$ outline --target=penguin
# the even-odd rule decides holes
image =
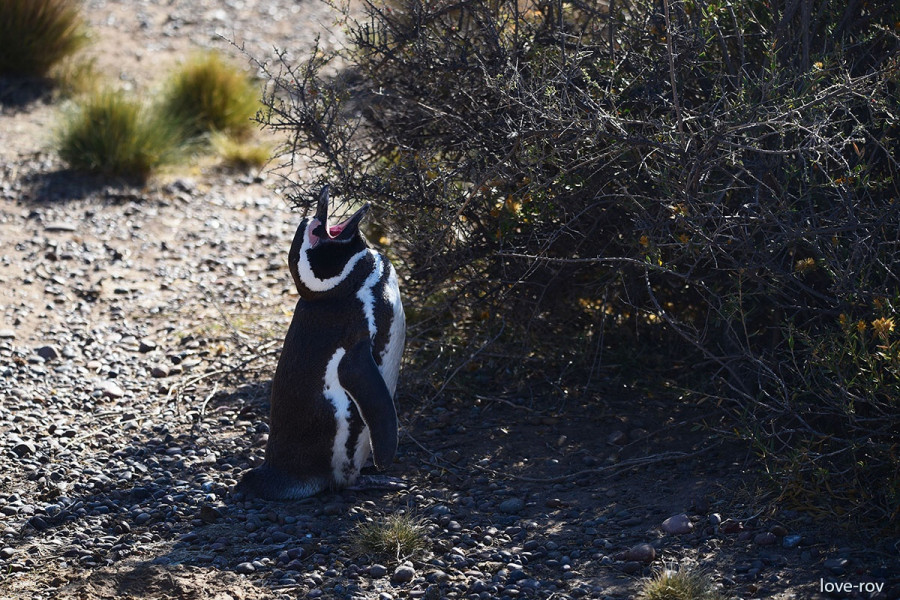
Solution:
[[[319,195],[315,215],[300,222],[288,254],[289,269],[299,296],[272,382],[269,433],[263,464],[247,472],[234,491],[245,496],[273,500],[301,499],[324,491],[350,487],[379,487],[379,476],[359,476],[370,455],[377,470],[384,470],[392,461],[398,445],[398,423],[394,399],[405,340],[405,319],[396,272],[388,258],[368,246],[358,227],[369,209],[368,203],[341,224],[328,226],[329,186],[324,186]]]

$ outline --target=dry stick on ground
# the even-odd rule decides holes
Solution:
[[[583,470],[555,477],[545,478],[539,478],[516,475],[506,472],[497,471],[477,464],[471,464],[470,466],[499,478],[508,479],[530,483],[560,483],[586,475],[610,473],[621,470],[676,460],[682,460],[698,456],[720,445],[722,441],[718,441],[692,452],[673,451],[626,460],[612,465]],[[406,436],[435,460],[445,464],[438,464],[425,460],[421,461],[426,464],[456,473],[459,469],[427,448],[407,431]]]

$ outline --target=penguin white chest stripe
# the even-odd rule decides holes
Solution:
[[[309,261],[308,250],[312,248],[308,236],[304,236],[297,265],[298,273],[303,284],[313,292],[324,292],[332,289],[344,280],[350,273],[359,261],[370,251],[366,249],[355,254],[347,261],[342,270],[338,275],[325,279],[321,279],[315,276]]]
[[[371,272],[355,296],[362,302],[364,314],[367,321],[370,337],[374,338],[377,333],[375,315],[375,294],[374,289],[383,275],[384,261],[379,253],[369,250],[374,259],[374,264]]]
[[[347,449],[347,443],[350,432],[350,399],[346,392],[340,384],[338,374],[338,365],[347,351],[343,348],[338,348],[327,364],[324,382],[323,394],[331,403],[334,408],[335,414],[336,431],[332,447],[332,472],[336,481],[341,484],[348,484],[347,467],[349,460]]]

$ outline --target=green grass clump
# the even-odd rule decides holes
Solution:
[[[408,514],[394,514],[377,518],[373,521],[361,524],[351,533],[351,547],[359,554],[375,557],[381,560],[395,560],[399,562],[417,553],[425,550],[428,546],[428,539],[421,520]]]
[[[86,43],[87,39],[78,3],[73,0],[1,0],[0,5],[0,74],[37,76],[42,78],[58,62],[74,53]]]
[[[721,595],[712,587],[712,583],[707,575],[701,571],[689,569],[679,570],[667,569],[662,570],[654,577],[644,584],[639,597],[643,600],[721,600]]]
[[[194,58],[171,76],[163,100],[163,110],[174,118],[181,119],[192,135],[201,135],[216,131],[225,132],[234,137],[249,135],[252,125],[252,120],[260,106],[258,89],[252,78],[242,71],[224,61],[220,56],[214,53],[209,53]]]
[[[130,99],[120,91],[102,90],[86,96],[65,118],[58,136],[58,147],[61,158],[73,168],[112,175],[145,178],[155,169],[174,160],[180,154],[183,135],[177,123],[162,113],[150,110],[140,102]]]
[[[272,147],[264,143],[256,143],[243,141],[217,131],[211,135],[211,144],[214,151],[221,159],[225,167],[241,171],[258,170],[265,166],[272,156]]]

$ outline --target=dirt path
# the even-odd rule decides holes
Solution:
[[[843,528],[782,507],[758,487],[747,449],[710,437],[700,425],[718,426],[712,410],[610,380],[605,397],[563,401],[556,392],[496,397],[456,391],[428,400],[410,382],[401,382],[399,402],[403,435],[392,473],[410,484],[401,492],[342,492],[293,503],[233,502],[229,489],[246,469],[259,462],[265,442],[268,385],[295,298],[284,257],[299,218],[279,194],[273,177],[223,173],[212,166],[186,167],[135,188],[65,172],[50,150],[48,135],[61,106],[41,96],[0,107],[0,598],[428,598],[632,598],[652,573],[664,567],[704,568],[725,598],[900,598],[900,567],[895,539],[854,540]],[[270,56],[275,46],[301,53],[320,31],[326,44],[338,44],[330,7],[310,1],[244,0],[221,2],[90,0],[84,6],[93,30],[98,71],[138,90],[153,89],[167,68],[200,47],[233,49],[220,35],[235,39],[255,56]],[[410,557],[411,579],[394,575],[400,561],[354,555],[350,538],[357,525],[404,511],[422,519],[428,550]],[[822,582],[883,585],[878,594],[820,594]]]

